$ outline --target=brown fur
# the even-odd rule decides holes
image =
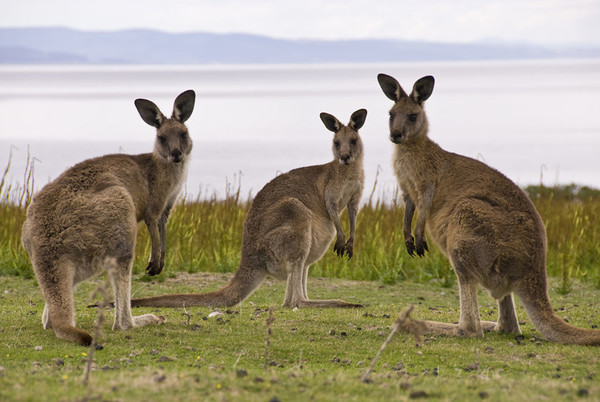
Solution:
[[[145,220],[151,237],[152,252],[147,270],[150,275],[159,274],[164,264],[167,219],[184,180],[192,143],[184,123],[192,113],[195,96],[193,91],[186,91],[176,99],[172,118],[167,119],[152,102],[142,99],[136,100],[135,104],[144,121],[158,129],[153,153],[137,155],[114,154],[86,160],[70,168],[36,194],[28,210],[22,233],[22,241],[30,257],[39,284],[46,302],[42,320],[44,328],[53,328],[57,337],[89,346],[92,339],[88,333],[75,327],[73,291],[76,284],[107,270],[113,285],[116,303],[114,329],[123,329],[163,322],[163,318],[150,314],[132,317],[130,307],[130,280],[138,222]]]
[[[435,322],[425,322],[430,332],[467,336],[482,336],[485,329],[514,334],[520,333],[512,296],[513,292],[519,297],[536,328],[549,340],[570,344],[600,345],[600,331],[576,328],[568,324],[557,316],[551,307],[547,291],[545,260],[546,252],[546,234],[544,225],[532,202],[520,188],[499,172],[476,160],[445,151],[427,137],[428,125],[423,105],[433,91],[434,80],[431,76],[420,78],[408,96],[394,78],[380,73],[378,80],[383,91],[395,103],[390,112],[390,140],[395,143],[394,168],[405,202],[404,233],[408,254],[423,256],[427,250],[425,227],[437,246],[450,260],[458,279],[460,296],[460,317],[458,325]],[[480,322],[476,291],[478,284],[483,285],[498,302],[499,322]],[[418,216],[413,238],[411,231],[411,222],[416,210]]]
[[[346,255],[350,258],[353,252],[356,219],[364,182],[362,143],[357,131],[364,123],[367,111],[362,109],[353,113],[349,125],[344,127],[333,115],[322,113],[321,118],[328,129],[335,132],[333,150],[335,159],[327,164],[300,168],[281,175],[272,180],[256,195],[245,222],[244,227],[240,266],[233,278],[224,288],[214,292],[202,294],[173,294],[132,300],[132,306],[152,306],[167,307],[200,306],[216,307],[236,305],[250,295],[262,282],[268,273],[279,279],[288,279],[283,306],[291,307],[358,307],[358,305],[338,300],[309,300],[307,294],[307,276],[310,265],[320,259],[337,233],[334,251],[340,256]],[[350,232],[347,242],[338,216],[347,205],[350,221]]]

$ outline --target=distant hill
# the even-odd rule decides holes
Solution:
[[[115,31],[81,31],[63,28],[0,28],[0,64],[150,64],[277,63],[393,62],[443,60],[477,60],[576,57],[600,57],[600,48],[576,48],[572,47],[552,48],[523,44],[484,43],[456,44],[373,39],[365,40],[286,40],[246,34],[174,33],[142,29]]]

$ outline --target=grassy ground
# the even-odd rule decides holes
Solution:
[[[367,383],[360,379],[387,336],[400,310],[408,304],[416,305],[413,316],[417,318],[453,322],[458,319],[458,297],[456,288],[402,282],[394,285],[319,278],[309,279],[309,297],[314,298],[337,298],[366,304],[361,310],[303,309],[296,311],[280,307],[284,292],[284,283],[268,280],[245,302],[214,317],[208,317],[212,310],[206,308],[170,309],[135,309],[134,314],[156,311],[167,318],[167,323],[119,332],[111,331],[113,312],[107,311],[101,350],[91,350],[56,339],[52,331],[43,331],[40,320],[44,302],[34,280],[5,275],[0,282],[0,400],[259,400],[408,400],[422,397],[431,400],[600,400],[600,352],[598,348],[559,345],[541,340],[519,304],[517,309],[524,336],[518,338],[490,333],[481,339],[462,339],[447,337],[427,337],[422,346],[416,347],[414,337],[399,332],[382,354]],[[577,326],[589,328],[600,324],[600,290],[574,280],[570,294],[549,293],[560,316]],[[132,291],[138,296],[177,292],[206,291],[218,288],[228,280],[229,274],[177,274],[173,278],[150,283],[135,278]],[[93,290],[103,281],[99,279],[80,286],[76,293],[77,322],[80,327],[92,331],[98,312],[85,307]],[[480,313],[485,319],[494,320],[497,316],[496,304],[483,291],[480,295]],[[265,362],[269,307],[273,316],[266,369]],[[87,361],[93,352],[93,363],[87,384],[82,382]]]
[[[420,398],[440,400],[600,400],[600,351],[596,348],[556,345],[539,339],[520,306],[518,310],[525,336],[517,338],[488,333],[483,339],[427,338],[420,348],[408,334],[398,334],[380,357],[368,383],[359,380],[388,334],[401,308],[412,303],[416,306],[413,317],[450,322],[458,320],[458,299],[454,275],[446,259],[430,244],[431,252],[423,259],[411,259],[404,250],[401,226],[403,210],[399,204],[385,205],[373,200],[363,206],[358,219],[354,258],[350,261],[337,258],[332,251],[310,269],[309,296],[313,298],[337,298],[365,304],[366,308],[354,310],[281,309],[285,284],[268,280],[256,293],[239,306],[209,318],[210,310],[198,308],[158,310],[168,320],[166,324],[118,332],[111,331],[112,311],[107,312],[102,349],[93,351],[56,339],[52,331],[43,331],[40,320],[44,305],[27,255],[20,243],[20,231],[34,186],[30,169],[23,176],[24,187],[0,180],[0,400],[284,400],[402,400]],[[225,200],[205,199],[177,204],[168,223],[167,266],[157,278],[142,277],[149,253],[147,230],[140,224],[134,268],[134,296],[219,289],[238,266],[243,222],[249,207],[233,189]],[[527,189],[548,229],[548,272],[551,277],[551,298],[560,315],[575,325],[588,328],[600,325],[600,225],[600,195],[593,189],[531,187]],[[76,292],[77,325],[91,332],[99,312],[85,308],[102,278],[82,284]],[[496,319],[496,305],[485,293],[480,298],[481,316],[488,320]],[[88,383],[82,382],[87,362],[94,354]],[[267,337],[268,310],[272,307],[274,320],[270,326],[272,336]],[[141,308],[138,314],[154,310]],[[268,356],[265,345],[270,340]]]

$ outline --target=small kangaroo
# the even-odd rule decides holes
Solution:
[[[130,308],[131,271],[139,220],[145,220],[151,239],[151,255],[147,270],[149,275],[159,274],[164,266],[167,219],[185,178],[192,142],[184,123],[194,110],[195,92],[189,89],[176,97],[172,118],[166,118],[152,101],[137,98],[135,105],[143,120],[158,129],[153,152],[139,155],[113,154],[83,161],[67,170],[37,193],[29,207],[22,231],[22,242],[29,255],[46,303],[42,318],[44,329],[53,328],[57,337],[89,346],[93,340],[87,332],[75,327],[73,294],[75,285],[107,270],[113,286],[116,306],[113,329],[125,329],[164,322],[164,318],[149,314],[133,317]]]
[[[422,257],[428,249],[425,234],[425,228],[438,247],[449,259],[458,279],[460,302],[460,317],[458,325],[426,321],[429,332],[470,337],[482,337],[484,330],[493,330],[509,334],[519,334],[520,330],[515,311],[512,292],[519,297],[535,327],[549,340],[567,344],[600,345],[600,331],[573,327],[557,316],[552,309],[547,291],[545,260],[546,252],[546,234],[543,222],[529,198],[519,187],[501,173],[474,159],[445,151],[428,138],[428,123],[423,104],[432,94],[435,79],[429,75],[416,81],[409,96],[393,77],[379,73],[378,80],[385,95],[395,103],[389,113],[390,140],[396,145],[393,161],[396,176],[405,201],[404,225],[403,233],[408,254]],[[499,316],[498,322],[480,321],[477,299],[477,284],[483,285],[498,302]],[[413,239],[411,225],[415,210],[418,215]]]
[[[320,117],[327,129],[335,133],[333,141],[334,160],[326,164],[299,168],[278,176],[262,188],[255,197],[244,224],[240,266],[231,281],[219,291],[201,294],[175,294],[136,299],[132,299],[132,306],[179,307],[197,306],[214,307],[234,306],[249,296],[263,281],[268,273],[280,280],[287,279],[286,291],[283,306],[288,307],[362,307],[358,305],[338,300],[309,300],[307,294],[307,277],[309,267],[323,256],[336,233],[338,237],[333,248],[338,256],[352,258],[356,220],[364,183],[363,158],[363,147],[358,131],[364,124],[368,112],[361,108],[352,114],[349,124],[345,126],[330,114],[321,113]],[[346,205],[349,213],[350,232],[347,242],[339,217]]]

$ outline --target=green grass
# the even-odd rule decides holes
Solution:
[[[385,204],[372,198],[362,207],[358,217],[354,256],[350,261],[338,258],[332,251],[311,267],[312,277],[328,277],[367,281],[379,281],[386,284],[408,281],[419,283],[436,283],[443,287],[451,286],[455,281],[455,276],[446,258],[429,241],[431,252],[424,258],[411,258],[406,253],[402,231],[403,207],[397,203]],[[167,247],[166,266],[161,277],[181,272],[234,272],[239,265],[243,223],[251,203],[240,199],[239,188],[229,185],[225,200],[209,196],[192,201],[182,201],[174,208],[167,227]],[[584,280],[600,288],[600,246],[600,190],[571,186],[558,187],[531,186],[527,189],[546,225],[548,238],[547,269],[549,276],[560,277],[562,281],[558,285],[562,292],[569,292],[572,278]],[[30,201],[34,186],[32,173],[33,165],[23,175],[23,185],[6,184],[8,165],[0,185],[0,275],[16,275],[28,278],[34,277],[31,266],[20,240],[21,227],[25,218],[26,207]],[[140,223],[133,273],[143,273],[150,253],[149,239],[145,225]],[[347,214],[343,213],[342,222],[348,233]]]
[[[0,400],[201,400],[256,401],[335,400],[405,400],[426,395],[429,400],[596,400],[600,394],[598,348],[560,345],[541,340],[518,302],[517,309],[524,337],[520,338],[490,333],[479,339],[463,339],[448,337],[427,337],[420,348],[408,334],[398,333],[381,355],[367,384],[360,379],[388,334],[400,310],[408,304],[415,304],[414,318],[452,322],[458,320],[458,299],[456,286],[442,287],[404,282],[393,285],[311,277],[308,288],[310,298],[338,298],[366,304],[362,309],[302,309],[295,311],[280,307],[284,292],[284,282],[268,280],[247,300],[237,307],[222,311],[225,315],[207,318],[212,310],[205,308],[171,309],[135,309],[134,314],[156,312],[168,318],[165,324],[132,329],[124,332],[111,330],[113,311],[107,311],[101,350],[96,349],[88,383],[82,381],[89,353],[88,349],[57,339],[52,331],[42,330],[41,319],[43,300],[34,280],[5,275],[0,281]],[[574,325],[587,328],[600,324],[599,290],[574,280],[571,293],[567,295],[550,292],[554,307]],[[179,274],[162,282],[146,283],[134,277],[133,292],[139,296],[178,292],[203,291],[219,288],[229,279],[230,274]],[[92,331],[98,311],[84,307],[90,302],[90,294],[103,280],[99,279],[82,284],[76,291],[77,322],[81,328]],[[480,314],[486,319],[497,319],[496,304],[483,290],[480,294]],[[271,306],[273,311],[268,363],[265,370],[266,319]]]
[[[41,329],[42,299],[27,255],[20,243],[20,233],[34,185],[30,168],[23,176],[23,186],[0,181],[0,400],[312,400],[405,400],[423,397],[435,400],[598,400],[600,356],[597,348],[559,345],[541,340],[519,304],[517,308],[524,336],[519,338],[489,333],[482,339],[428,337],[420,348],[407,334],[397,334],[378,361],[368,383],[359,380],[390,331],[396,317],[404,305],[415,304],[414,318],[451,322],[458,321],[458,296],[454,275],[447,261],[434,246],[424,259],[407,257],[402,236],[402,207],[370,200],[359,213],[354,256],[350,261],[338,259],[332,251],[312,267],[308,289],[310,298],[338,298],[367,305],[357,310],[302,309],[297,311],[281,308],[285,283],[268,280],[247,301],[217,317],[208,318],[209,309],[138,309],[135,314],[154,311],[168,318],[165,324],[119,332],[111,331],[113,312],[109,310],[100,343],[105,347],[95,352],[89,382],[82,381],[90,350],[57,339],[53,332]],[[224,285],[239,263],[243,222],[250,204],[240,200],[239,191],[231,190],[224,201],[209,197],[176,205],[168,225],[167,263],[162,275],[152,278],[142,275],[149,253],[148,231],[140,224],[134,268],[133,295],[140,297],[167,293],[211,291]],[[550,189],[541,186],[527,188],[547,227],[550,292],[553,305],[572,324],[587,328],[599,326],[600,266],[600,199],[596,190],[564,187]],[[103,278],[83,283],[76,291],[77,326],[92,332],[98,311],[85,308]],[[496,320],[496,304],[485,292],[480,292],[480,313],[484,319]],[[266,321],[268,308],[273,308],[269,354],[265,370]]]

